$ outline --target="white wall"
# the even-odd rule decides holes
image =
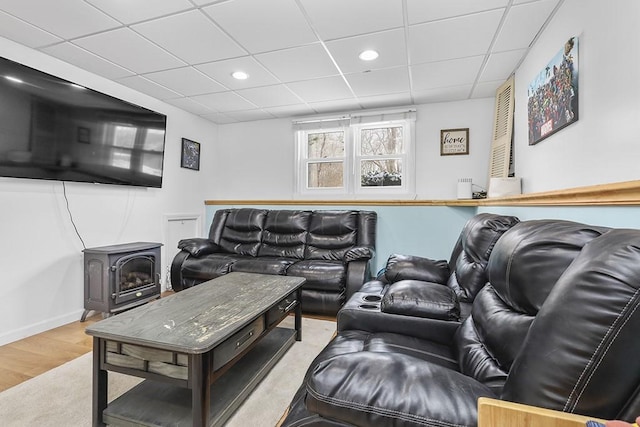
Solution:
[[[457,178],[467,177],[472,178],[474,183],[486,188],[494,103],[493,97],[475,100],[424,105],[417,106],[416,133],[416,194],[419,199],[448,199],[457,197]],[[209,199],[294,199],[294,184],[295,146],[291,119],[277,119],[219,126],[219,146],[215,157],[216,180],[209,193]],[[470,155],[440,156],[440,129],[470,128]]]
[[[638,34],[640,23],[640,3],[636,0],[619,0],[607,2],[596,0],[566,0],[550,24],[533,47],[516,74],[515,147],[516,175],[522,177],[524,193],[639,179],[638,163],[640,159],[640,79],[640,38]],[[528,146],[527,121],[527,86],[571,36],[579,36],[579,120],[533,146]]]
[[[154,99],[45,55],[4,39],[0,38],[0,55],[13,60],[167,115],[163,188],[157,189],[75,183],[66,183],[67,196],[76,226],[87,247],[139,241],[165,242],[164,215],[194,213],[204,216],[205,191],[212,181],[213,163],[217,141],[217,128],[214,124]],[[82,244],[76,235],[68,215],[61,182],[7,178],[0,178],[0,286],[2,293],[0,300],[0,345],[59,325],[78,320],[83,310],[83,271]],[[201,142],[201,168],[199,172],[180,168],[181,137]]]

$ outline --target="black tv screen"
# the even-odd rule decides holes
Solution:
[[[158,188],[162,185],[166,116],[0,57],[0,176],[9,177],[129,185]]]

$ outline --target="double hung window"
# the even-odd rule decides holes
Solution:
[[[294,122],[296,132],[297,182],[298,194],[305,195],[339,194],[348,195],[367,194],[371,196],[387,194],[409,194],[414,190],[413,153],[413,126],[415,119],[415,111],[365,116],[353,116],[324,120],[314,120]]]

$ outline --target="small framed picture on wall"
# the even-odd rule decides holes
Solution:
[[[441,130],[441,137],[440,152],[441,156],[448,155],[465,155],[469,154],[469,128],[461,128],[457,129],[447,129]]]
[[[200,143],[184,138],[182,138],[181,166],[181,167],[194,170],[199,170],[200,164]]]

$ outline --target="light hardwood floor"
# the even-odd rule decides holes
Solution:
[[[85,333],[85,328],[103,318],[102,314],[98,313],[87,318],[85,322],[76,321],[15,342],[0,346],[0,392],[63,364],[91,351],[93,343],[92,337]],[[165,297],[175,293],[172,291],[164,291],[160,296]]]
[[[0,392],[27,380],[74,359],[92,350],[92,337],[84,333],[86,327],[102,319],[102,314],[97,314],[91,317],[87,318],[85,322],[76,321],[15,342],[0,346]]]

